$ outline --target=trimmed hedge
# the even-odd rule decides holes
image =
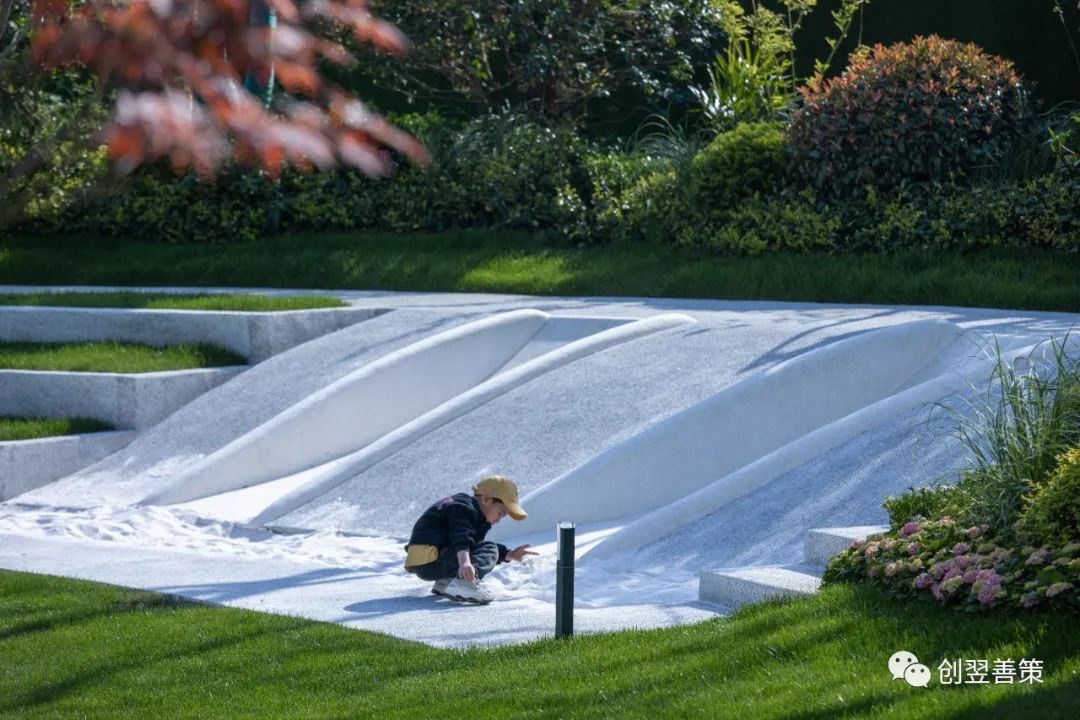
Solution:
[[[497,228],[543,230],[566,230],[581,224],[581,214],[591,202],[591,179],[584,163],[585,147],[572,131],[542,126],[515,114],[481,118],[460,126],[433,115],[396,118],[397,122],[420,137],[432,151],[433,163],[427,170],[402,163],[398,175],[390,180],[375,180],[351,170],[339,170],[307,176],[287,170],[278,183],[255,171],[230,167],[208,183],[193,175],[177,177],[164,167],[142,168],[108,194],[72,208],[48,222],[39,221],[31,227],[122,237],[139,237],[152,241],[209,243],[247,241],[284,231],[373,229],[397,231],[442,230],[453,228]]]
[[[469,175],[409,168],[391,181],[375,181],[352,172],[339,171],[307,177],[289,174],[277,185],[250,171],[225,173],[211,185],[193,177],[175,178],[166,170],[147,170],[128,180],[120,192],[73,210],[48,225],[38,222],[29,229],[62,229],[66,232],[170,242],[228,243],[250,241],[280,232],[366,229],[400,231],[495,227],[549,231],[553,236],[576,242],[668,242],[742,254],[782,251],[891,251],[903,249],[1044,249],[1080,253],[1080,180],[1054,175],[1031,180],[990,182],[973,186],[947,184],[916,186],[888,197],[871,190],[859,197],[825,201],[810,190],[755,193],[722,207],[711,207],[687,190],[693,185],[652,158],[599,153],[581,157],[580,178],[563,167],[546,174],[523,171],[513,179],[492,165]]]
[[[810,189],[770,194],[760,194],[705,217],[694,206],[694,197],[687,195],[680,202],[667,196],[672,190],[671,185],[656,184],[657,197],[649,199],[655,204],[663,204],[670,212],[662,221],[671,237],[684,245],[708,247],[728,252],[747,253],[820,250],[885,252],[911,248],[980,250],[996,248],[1020,249],[1039,248],[1073,253],[1080,252],[1080,180],[1053,175],[1027,181],[999,181],[970,186],[959,184],[920,185],[887,197],[871,190],[858,197],[830,200],[821,199]],[[634,200],[640,204],[647,202],[639,196]]]
[[[567,242],[669,242],[729,253],[751,254],[779,251],[890,251],[902,249],[1047,249],[1080,253],[1080,174],[1063,165],[1057,172],[1029,180],[985,179],[975,183],[916,183],[886,192],[869,187],[845,197],[830,198],[782,176],[788,153],[779,124],[751,123],[719,135],[688,163],[644,152],[629,152],[592,147],[568,129],[545,127],[518,115],[507,114],[458,123],[430,114],[394,118],[428,144],[434,161],[426,170],[402,163],[399,175],[389,180],[373,180],[353,171],[339,170],[307,176],[287,171],[277,183],[256,172],[230,168],[208,183],[192,175],[179,178],[166,168],[142,168],[110,191],[59,213],[27,220],[16,232],[46,231],[143,239],[149,242],[241,243],[284,232],[370,230],[411,232],[474,228],[501,228],[540,231]]]

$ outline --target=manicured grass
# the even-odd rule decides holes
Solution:
[[[115,342],[69,343],[8,343],[0,343],[0,369],[39,370],[86,372],[140,373],[246,364],[245,358],[229,351],[214,346],[202,344],[184,344],[159,348],[146,345]]]
[[[230,286],[488,292],[616,296],[685,297],[891,304],[946,305],[1042,310],[1080,311],[1080,256],[1035,252],[965,254],[917,251],[885,255],[764,255],[757,257],[727,257],[700,250],[654,245],[626,245],[574,248],[555,246],[532,234],[479,231],[405,235],[362,233],[278,237],[251,244],[186,246],[111,242],[81,238],[8,240],[0,245],[0,283],[42,284]]]
[[[97,432],[112,429],[109,425],[93,419],[81,418],[46,419],[36,418],[0,417],[0,442],[6,441],[25,440],[47,437]]]
[[[1080,618],[1045,615],[999,618],[959,614],[930,605],[902,605],[865,586],[831,586],[814,598],[749,606],[728,618],[694,626],[580,637],[484,650],[441,650],[380,635],[286,617],[187,604],[151,594],[44,576],[0,571],[0,716],[106,718],[572,718],[781,718],[886,717],[1072,718],[1080,700]],[[937,667],[946,658],[1042,660],[1042,684],[939,685]],[[903,648],[933,669],[930,688],[915,688],[892,678],[886,667],[890,656]],[[478,627],[483,625],[484,608],[475,608]]]
[[[32,293],[0,294],[0,305],[71,307],[86,307],[233,311],[270,312],[342,307],[348,304],[338,299],[324,296],[300,296],[278,297],[260,295],[232,294],[197,294],[187,295],[133,292],[38,292]]]

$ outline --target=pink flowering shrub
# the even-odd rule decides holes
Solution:
[[[966,527],[945,516],[937,520],[908,522],[901,528],[854,543],[849,549],[833,558],[825,573],[825,583],[868,580],[877,584],[895,598],[926,598],[967,611],[1054,609],[1080,613],[1080,542],[1038,547],[1000,545],[988,525]]]

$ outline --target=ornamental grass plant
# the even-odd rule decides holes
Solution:
[[[959,497],[954,499],[973,523],[985,523],[998,532],[1008,533],[1023,511],[1025,497],[1046,481],[1057,466],[1059,457],[1080,441],[1080,364],[1068,354],[1067,337],[1062,342],[1053,339],[1030,354],[1011,363],[1006,361],[995,340],[995,363],[989,388],[981,406],[970,406],[970,413],[951,412],[959,419],[956,434],[973,459],[973,467],[956,487]]]

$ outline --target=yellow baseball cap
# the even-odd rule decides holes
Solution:
[[[498,499],[507,507],[509,514],[513,519],[518,521],[526,519],[527,514],[518,501],[518,490],[516,484],[504,476],[487,476],[473,487],[474,494],[485,495]]]

